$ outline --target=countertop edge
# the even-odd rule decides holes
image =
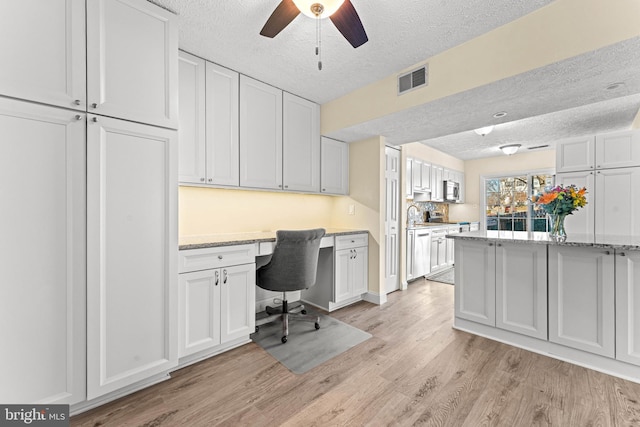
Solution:
[[[603,249],[626,250],[640,250],[640,242],[637,244],[630,243],[596,242],[589,242],[573,241],[557,242],[542,238],[538,239],[501,236],[487,236],[482,232],[465,232],[447,235],[446,237],[452,239],[474,241],[499,242],[511,243],[536,244],[551,246],[584,247]],[[483,234],[474,234],[476,233],[481,233]],[[614,239],[614,237],[609,238]]]
[[[252,234],[259,234],[257,233],[246,232],[247,238],[238,237],[227,240],[222,240],[199,243],[187,244],[183,244],[179,245],[178,250],[180,251],[184,250],[203,249],[217,247],[231,246],[236,245],[253,244],[265,242],[275,242],[275,230],[273,233],[274,237],[248,237]],[[368,233],[368,230],[344,230],[340,231],[333,230],[326,232],[325,236],[336,236],[356,234]],[[223,234],[217,238],[224,239]],[[244,233],[238,233],[239,236]]]

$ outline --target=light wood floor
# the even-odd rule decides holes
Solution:
[[[252,343],[175,372],[170,380],[71,419],[71,426],[345,426],[399,426],[422,425],[445,426],[640,426],[640,385],[452,329],[453,303],[453,286],[424,280],[410,283],[409,291],[392,293],[387,304],[378,306],[363,302],[334,312],[332,316],[371,333],[374,337],[303,375],[292,374],[258,346]]]

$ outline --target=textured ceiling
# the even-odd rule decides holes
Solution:
[[[260,29],[281,0],[148,0],[178,14],[181,49],[321,104],[381,79],[516,19],[548,4],[553,0],[351,0],[362,20],[370,41],[356,50],[351,47],[329,20],[324,20],[322,28],[322,50],[323,70],[318,72],[315,52],[315,21],[301,14],[274,39],[259,36]],[[514,141],[527,146],[535,146],[578,133],[591,133],[628,128],[639,106],[636,94],[640,93],[640,39],[632,40],[404,111],[341,130],[329,135],[349,142],[375,135],[384,135],[390,144],[420,141],[463,160],[498,155],[497,146]],[[468,131],[489,123],[504,123],[484,138]],[[604,91],[603,86],[622,80],[626,85],[614,91]],[[510,114],[499,121],[490,117],[496,111],[506,111]]]

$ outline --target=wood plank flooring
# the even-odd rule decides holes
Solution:
[[[452,329],[453,311],[453,286],[419,279],[410,284],[408,291],[391,293],[387,305],[377,306],[363,302],[331,313],[335,318],[372,333],[372,338],[324,364],[302,375],[295,375],[277,362],[256,344],[252,343],[175,372],[170,380],[72,418],[72,426],[342,426],[630,426],[640,426],[640,385]]]

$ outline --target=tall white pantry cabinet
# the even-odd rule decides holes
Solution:
[[[0,214],[0,263],[3,276],[0,293],[0,341],[11,343],[0,352],[0,401],[4,403],[65,403],[82,407],[115,390],[138,387],[177,364],[177,130],[177,25],[175,16],[144,0],[34,0],[5,2],[0,19],[0,52],[4,65],[0,70],[0,194],[4,202]]]

